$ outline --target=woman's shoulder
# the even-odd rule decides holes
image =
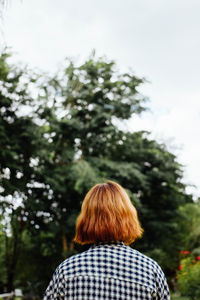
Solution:
[[[93,266],[94,262],[98,264],[113,262],[124,266],[128,264],[134,266],[139,269],[144,269],[151,272],[156,273],[163,273],[160,267],[156,261],[148,256],[133,248],[124,244],[119,245],[97,245],[93,246],[84,252],[73,255],[62,262],[58,267],[58,272],[62,272],[63,270],[68,273],[75,270],[79,268],[87,268],[87,266]]]
[[[162,276],[164,275],[163,272],[162,268],[160,266],[157,261],[156,261],[152,258],[145,254],[144,254],[137,250],[130,247],[129,247],[134,254],[136,258],[140,263],[141,264],[145,265],[148,267],[146,268],[151,268],[155,274],[160,275],[158,276]]]

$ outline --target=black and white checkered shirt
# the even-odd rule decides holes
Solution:
[[[54,274],[45,293],[44,300],[64,299],[75,300],[130,300],[134,299],[141,300],[170,300],[169,291],[165,276],[158,264],[153,260],[121,242],[119,243],[103,244],[94,245],[88,250],[80,254],[75,255],[67,259],[59,265]]]

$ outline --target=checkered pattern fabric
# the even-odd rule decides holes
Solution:
[[[134,300],[170,300],[169,291],[165,276],[157,263],[153,260],[128,246],[122,243],[103,244],[94,245],[88,250],[80,254],[72,256],[59,265],[54,274],[45,293],[44,300],[64,299],[75,300]]]

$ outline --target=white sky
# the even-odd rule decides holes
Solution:
[[[150,82],[143,85],[140,91],[151,99],[147,105],[151,111],[133,119],[129,123],[129,129],[136,130],[147,130],[152,132],[152,136],[158,140],[167,143],[169,149],[177,155],[179,162],[185,166],[185,172],[184,181],[188,184],[194,184],[198,187],[187,189],[200,197],[200,177],[199,173],[200,161],[199,149],[200,145],[200,87],[199,83],[200,77],[200,0],[194,0],[83,0],[56,0],[12,0],[4,13],[4,19],[1,23],[2,29],[0,35],[3,44],[11,46],[16,55],[17,60],[26,63],[31,67],[36,67],[42,70],[54,71],[65,57],[74,57],[80,60],[86,59],[94,48],[98,56],[105,55],[110,59],[114,59],[117,63],[119,70],[123,71],[131,68],[137,76],[143,76]]]

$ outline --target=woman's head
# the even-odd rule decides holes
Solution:
[[[81,244],[87,244],[101,242],[116,242],[122,241],[127,244],[131,244],[136,239],[142,236],[143,229],[141,227],[138,219],[137,212],[130,200],[125,190],[118,184],[109,180],[108,183],[98,184],[91,188],[85,197],[82,205],[81,212],[77,220],[76,227],[76,232],[74,241]]]

